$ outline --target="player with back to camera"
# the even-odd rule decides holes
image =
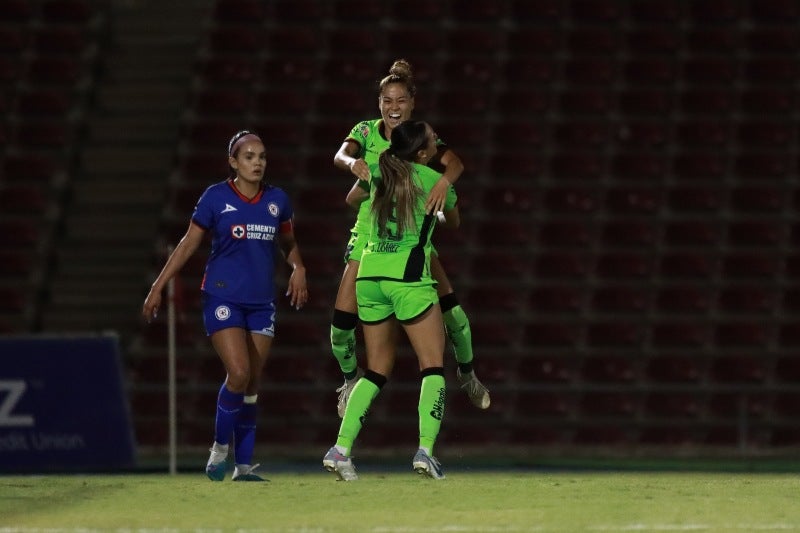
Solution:
[[[445,404],[444,354],[445,334],[441,307],[431,269],[431,237],[438,217],[426,205],[426,198],[442,175],[426,165],[437,153],[436,136],[429,124],[421,121],[405,121],[393,128],[390,145],[378,158],[378,165],[370,165],[370,230],[367,244],[359,262],[356,280],[358,315],[363,327],[367,366],[363,376],[355,384],[348,400],[335,445],[323,457],[323,466],[345,482],[358,479],[350,453],[371,405],[390,375],[396,359],[397,320],[407,335],[417,357],[421,380],[418,408],[419,424],[419,446],[411,465],[417,473],[436,479],[445,478],[440,463],[432,454],[441,427]],[[442,207],[442,219],[447,226],[456,227],[460,224],[456,193],[449,185]]]
[[[410,118],[414,108],[416,89],[410,64],[405,59],[398,59],[392,65],[387,76],[380,80],[378,101],[381,118],[363,121],[353,127],[333,158],[336,167],[350,172],[359,178],[348,196],[348,202],[357,205],[358,214],[345,253],[345,266],[338,289],[330,329],[331,347],[344,376],[344,384],[336,390],[339,394],[337,407],[338,415],[342,417],[353,387],[363,373],[358,366],[355,347],[356,341],[355,330],[358,321],[355,284],[355,278],[371,225],[369,201],[358,202],[369,195],[358,195],[357,187],[368,187],[369,165],[377,164],[379,156],[388,146],[394,128]],[[453,288],[434,248],[430,262],[432,275],[435,280],[447,334],[451,342],[457,363],[457,379],[474,405],[482,410],[490,406],[490,393],[475,375],[470,323],[454,292]],[[441,141],[437,139],[437,152],[424,163],[442,176],[431,190],[426,202],[426,208],[435,212],[441,210],[450,186],[456,182],[464,168],[460,158]]]
[[[228,158],[231,174],[226,180],[209,186],[198,200],[187,231],[167,260],[144,301],[142,313],[148,323],[154,319],[161,304],[163,289],[197,250],[207,233],[211,234],[211,248],[201,286],[204,326],[213,346],[224,366],[226,377],[218,393],[214,440],[205,473],[211,480],[222,481],[226,473],[227,457],[232,446],[234,461],[233,481],[265,481],[253,471],[260,465],[252,463],[255,441],[258,393],[262,371],[271,349],[275,333],[275,252],[278,247],[292,269],[286,294],[294,308],[300,309],[308,300],[305,268],[293,230],[293,210],[289,197],[282,189],[267,184],[264,179],[267,162],[264,144],[256,134],[243,130],[233,136],[228,143]]]

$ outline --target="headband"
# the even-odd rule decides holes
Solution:
[[[234,141],[229,147],[229,156],[232,157],[240,147],[243,143],[254,141],[263,142],[259,136],[252,133],[248,132],[243,135]]]

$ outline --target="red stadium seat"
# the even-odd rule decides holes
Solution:
[[[793,53],[797,50],[800,43],[800,37],[794,29],[790,27],[769,26],[762,28],[757,27],[752,29],[746,33],[746,48],[755,55],[762,55]]]
[[[631,358],[622,356],[598,356],[586,357],[582,362],[580,374],[584,382],[605,382],[622,383],[635,381],[637,377],[637,371],[635,363]]]
[[[650,298],[647,289],[643,288],[623,286],[606,286],[597,289],[592,293],[590,301],[592,309],[603,313],[628,313],[637,314],[646,312],[649,307]]]
[[[742,34],[737,29],[728,27],[715,27],[713,28],[704,28],[687,32],[685,38],[688,49],[696,56],[704,56],[722,54],[730,54],[731,50],[736,50],[740,46]]]
[[[525,56],[532,55],[550,57],[559,51],[561,46],[560,37],[560,33],[553,29],[537,27],[521,26],[510,30],[506,33],[507,47],[512,56]]]
[[[617,319],[613,321],[604,321],[591,323],[587,326],[586,333],[586,340],[588,345],[592,347],[610,347],[639,346],[644,339],[644,331],[639,325],[631,322]]]
[[[502,77],[508,85],[519,88],[528,87],[532,85],[544,85],[553,82],[557,74],[557,66],[552,60],[546,59],[536,56],[513,56],[508,58],[502,66]],[[491,72],[487,68],[481,69],[482,77]],[[448,78],[458,80],[464,78],[451,78],[449,75]],[[456,64],[460,64],[464,61],[460,60]]]
[[[623,116],[640,116],[648,118],[655,116],[666,116],[671,112],[674,106],[672,93],[665,90],[657,89],[626,89],[620,92],[618,99],[618,105]]]
[[[38,89],[31,88],[23,91],[18,91],[17,98],[16,110],[18,114],[26,118],[31,118],[42,117],[51,118],[64,116],[69,112],[73,105],[72,96],[68,91],[50,88]]]
[[[565,383],[573,381],[577,372],[577,362],[573,358],[554,356],[528,356],[521,359],[518,371],[518,377],[528,383]]]
[[[44,22],[56,24],[62,23],[77,24],[85,24],[91,21],[95,13],[94,3],[89,0],[46,0],[42,3],[41,10],[41,17]]]
[[[603,58],[578,58],[580,59],[569,60],[563,65],[562,74],[563,79],[566,84],[577,87],[590,86],[594,87],[608,84],[615,80],[617,76],[615,62],[611,60]]]
[[[656,309],[660,312],[690,314],[699,314],[706,313],[711,307],[713,300],[713,290],[704,285],[681,285],[661,288],[657,293],[655,299]]]
[[[570,5],[570,15],[573,20],[579,22],[583,22],[611,24],[619,20],[623,14],[623,9],[618,2],[611,0],[573,0]]]
[[[626,34],[626,39],[629,50],[635,50],[638,54],[664,55],[671,56],[678,50],[681,44],[680,39],[680,34],[667,28],[656,27],[640,27],[629,30]],[[677,5],[672,3],[659,2],[653,2],[662,5],[668,6]],[[636,2],[632,7],[641,5],[641,2]]]
[[[718,187],[674,186],[668,192],[667,204],[672,211],[680,213],[697,212],[715,212],[725,205],[726,199],[725,193]]]
[[[213,18],[218,23],[247,23],[255,25],[259,25],[263,19],[264,15],[264,7],[261,1],[255,0],[216,0],[214,7]]]
[[[598,277],[605,280],[612,279],[647,279],[655,272],[655,260],[648,254],[644,254],[631,252],[603,253],[597,258],[597,262],[595,270]]]
[[[774,379],[779,382],[786,383],[800,383],[800,356],[796,355],[778,356],[774,364]],[[800,403],[796,403],[795,405],[800,405]]]
[[[690,348],[694,347],[697,348],[704,346],[711,340],[711,333],[708,325],[700,322],[684,320],[684,321],[672,320],[674,321],[659,321],[652,326],[651,337],[651,342],[657,347],[666,347],[673,348],[677,347]]]
[[[705,24],[717,24],[732,23],[738,20],[743,13],[743,8],[742,3],[737,0],[712,0],[714,1],[694,2],[691,5],[691,15],[695,21]]]
[[[548,212],[556,214],[567,214],[590,213],[597,209],[599,201],[597,191],[589,188],[570,188],[563,187],[547,190],[544,194],[543,206]]]
[[[737,130],[737,139],[743,146],[754,147],[774,148],[782,146],[786,147],[796,139],[796,130],[789,124],[776,120],[764,120],[757,119],[745,121],[740,123]]]
[[[761,84],[765,85],[774,84],[793,84],[798,78],[800,72],[795,61],[789,58],[759,58],[753,59],[747,62],[744,67],[744,77],[750,84]]]
[[[663,241],[666,245],[678,247],[685,246],[704,247],[712,245],[719,241],[722,235],[722,231],[714,221],[710,221],[706,219],[699,219],[695,220],[683,219],[685,220],[669,223],[664,228]]]
[[[772,221],[753,221],[733,222],[728,225],[728,243],[735,247],[748,247],[769,249],[774,248],[783,242],[785,236],[789,230],[781,220],[774,220]]]
[[[644,411],[648,416],[673,418],[696,418],[700,416],[703,411],[703,400],[698,394],[689,392],[653,392],[648,395],[644,402]]]
[[[678,67],[675,58],[633,58],[623,65],[623,78],[629,86],[652,86],[656,87],[675,82],[678,77]]]
[[[743,286],[735,285],[720,290],[717,299],[717,306],[720,311],[733,314],[752,313],[767,313],[776,308],[779,302],[778,294],[773,290],[769,288],[756,285],[747,285]],[[791,291],[781,291],[785,295],[791,294]]]
[[[646,363],[644,372],[647,379],[657,383],[694,383],[702,381],[706,374],[706,362],[702,358],[683,355],[678,356],[668,355],[663,356],[658,356],[648,359]]]
[[[739,66],[734,60],[726,58],[699,58],[686,60],[683,64],[683,70],[682,77],[684,82],[701,86],[713,85],[722,86],[727,86],[735,82],[738,76]]]
[[[523,341],[526,346],[543,347],[574,347],[578,345],[582,336],[582,326],[577,323],[566,321],[555,322],[550,320],[527,324],[524,329],[523,337]]]
[[[534,267],[533,271],[534,275],[537,279],[570,279],[575,280],[587,277],[594,267],[592,258],[587,254],[577,253],[565,253],[558,252],[554,253],[544,253],[540,254],[534,258]]]
[[[739,320],[737,321],[718,323],[714,331],[716,345],[726,347],[744,347],[749,346],[753,347],[764,346],[768,344],[772,337],[772,328],[761,323],[750,321]]]
[[[611,162],[611,171],[616,179],[622,180],[626,180],[638,182],[645,181],[655,182],[664,178],[668,172],[669,164],[668,160],[664,156],[643,152],[637,153],[621,153],[615,156]]]
[[[684,113],[695,116],[726,116],[734,110],[736,106],[736,94],[728,89],[698,89],[687,90],[679,95],[681,109]]]
[[[600,121],[584,120],[578,121],[560,122],[555,125],[554,137],[560,149],[564,150],[577,149],[589,149],[603,146],[611,140],[611,137],[608,124]]]
[[[600,116],[604,115],[612,110],[614,98],[608,90],[590,88],[592,89],[566,89],[558,94],[558,106],[560,113],[567,117],[584,116]]]
[[[319,21],[324,17],[330,15],[329,8],[330,4],[322,0],[280,0],[274,3],[274,15],[281,21],[296,23]]]
[[[534,288],[530,291],[528,300],[530,309],[536,312],[548,315],[552,313],[566,313],[573,314],[578,313],[583,309],[584,294],[580,289],[572,286],[549,285],[545,287]]]
[[[675,2],[664,2],[657,0],[638,0],[630,5],[630,18],[640,24],[675,24],[687,16],[685,3]]]
[[[623,392],[591,392],[583,394],[579,401],[579,410],[581,414],[593,416],[607,416],[622,417],[631,416],[636,413],[639,401],[634,394]]]
[[[728,167],[726,159],[721,155],[709,152],[687,152],[678,154],[674,160],[674,166],[673,170],[675,178],[688,181],[707,180],[717,180],[724,176]]]
[[[792,164],[791,157],[786,154],[744,153],[737,157],[734,163],[734,171],[738,177],[748,179],[756,179],[773,178],[782,179],[788,177],[792,168]]]
[[[493,26],[485,25],[479,26],[456,26],[445,32],[445,45],[448,50],[451,57],[492,56],[497,49],[501,46],[500,36]]]
[[[800,7],[797,3],[790,0],[766,0],[759,2],[749,2],[750,10],[749,15],[752,19],[761,23],[778,23],[785,24],[797,21],[800,17]]]
[[[656,243],[658,238],[658,230],[655,223],[650,220],[617,220],[615,221],[610,221],[602,226],[602,242],[608,246],[615,247],[633,247],[650,246]]]
[[[768,374],[767,366],[768,362],[763,357],[751,356],[722,356],[714,359],[709,370],[709,376],[713,381],[723,383],[762,383]]]
[[[570,415],[573,409],[573,401],[567,393],[543,391],[522,391],[517,394],[515,405],[515,411],[521,417],[537,416],[560,417],[564,417]]]
[[[648,161],[644,158],[641,158],[641,149],[663,147],[671,138],[670,126],[663,123],[646,120],[628,120],[617,129],[616,141],[627,149],[633,149],[634,153],[627,153],[623,152],[622,157],[627,158],[638,156],[642,162]],[[660,166],[664,166],[663,162],[654,154],[647,154],[650,160],[657,162]]]
[[[590,244],[592,240],[592,229],[588,223],[582,222],[548,222],[541,225],[539,229],[539,240],[543,245],[553,248],[581,248]]]
[[[732,141],[733,134],[732,129],[727,123],[723,121],[703,119],[692,119],[680,123],[677,128],[676,133],[676,142],[680,145],[686,148],[695,148],[699,146],[722,147]]]
[[[664,254],[660,259],[660,272],[662,277],[666,279],[676,280],[687,279],[709,279],[718,271],[720,260],[711,254],[703,253],[676,252]]]
[[[34,46],[36,53],[48,55],[55,54],[67,54],[80,56],[87,48],[88,44],[86,32],[79,28],[71,26],[61,27],[42,27],[34,34]]]
[[[566,34],[566,48],[574,56],[614,56],[621,49],[621,40],[618,32],[610,28],[604,28],[592,27],[590,28],[575,28]]]
[[[605,176],[606,168],[604,159],[600,154],[586,153],[577,153],[573,152],[569,154],[563,153],[555,153],[550,161],[550,168],[557,181],[572,180],[598,181]],[[586,190],[580,193],[574,190],[566,188],[559,188],[548,195],[553,198],[564,193],[574,201],[578,201],[574,196],[581,196],[584,200],[581,205],[583,209],[594,209],[598,195],[596,192]]]
[[[295,90],[299,87],[303,87],[314,82],[318,75],[319,66],[316,59],[309,57],[301,57],[293,55],[287,55],[286,57],[272,58],[265,60],[262,65],[262,77],[266,85],[271,88],[280,87],[288,87]]]
[[[244,114],[250,105],[250,94],[246,91],[242,89],[208,89],[196,93],[194,97],[193,108],[199,115],[203,115],[207,118],[213,115],[221,115]]]
[[[257,70],[257,66],[249,55],[240,56],[212,56],[204,59],[197,67],[197,71],[206,86],[217,86],[221,88],[231,84],[249,84],[254,82],[258,74]]]
[[[622,214],[652,214],[658,212],[662,203],[660,190],[654,188],[636,187],[625,187],[623,188],[611,188],[606,191],[605,204],[606,210],[611,213]]]
[[[759,252],[742,252],[729,254],[722,259],[722,274],[731,279],[750,279],[755,280],[774,279],[782,273],[783,269],[783,259],[779,254]]]
[[[782,88],[754,88],[750,89],[745,89],[742,94],[740,107],[744,113],[750,114],[762,119],[767,115],[783,116],[794,109],[796,104],[796,97],[793,90]]]

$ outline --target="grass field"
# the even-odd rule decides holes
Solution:
[[[284,468],[274,474],[265,469],[270,483],[210,483],[202,473],[158,474],[0,476],[0,533],[120,531],[125,533],[167,531],[359,532],[404,533],[436,531],[453,532],[524,532],[689,531],[712,532],[751,531],[800,531],[800,477],[797,473],[684,471],[564,470],[537,468],[502,470],[447,470],[447,480],[435,481],[421,478],[408,469],[383,469],[361,466],[359,482],[336,482],[332,474],[308,469],[296,473]]]

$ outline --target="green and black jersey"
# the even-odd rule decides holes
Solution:
[[[423,193],[420,197],[416,212],[414,228],[406,228],[403,234],[398,234],[396,223],[391,220],[387,221],[386,235],[380,237],[377,224],[368,211],[369,233],[369,241],[360,261],[357,280],[391,280],[409,282],[422,281],[431,277],[430,268],[431,238],[437,216],[424,213],[424,206],[427,195],[442,175],[425,165],[413,164],[414,170],[413,176]],[[457,199],[456,193],[452,186],[448,190],[444,208],[448,210],[455,207]],[[370,204],[375,190],[374,183],[381,179],[379,168],[376,164],[369,167],[372,175],[371,184],[372,190]]]

